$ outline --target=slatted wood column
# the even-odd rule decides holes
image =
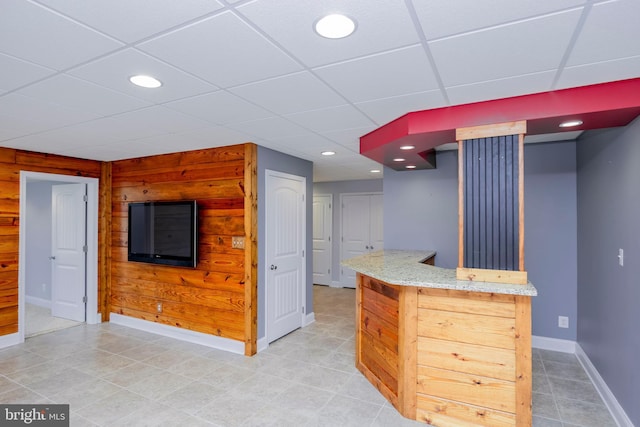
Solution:
[[[456,133],[459,146],[459,259],[457,273],[457,279],[522,284],[527,284],[527,274],[524,268],[523,144],[526,127],[526,121],[520,121],[500,124],[457,129]]]

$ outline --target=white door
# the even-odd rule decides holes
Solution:
[[[370,195],[370,228],[369,251],[377,251],[383,249],[383,195],[381,194]]]
[[[65,184],[52,186],[52,250],[51,254],[52,268],[52,316],[85,322],[86,270],[86,184]]]
[[[305,199],[306,185],[305,178],[267,170],[265,199],[266,207],[265,227],[266,231],[266,329],[267,341],[271,342],[302,326],[304,313],[305,267],[304,259],[305,237]]]
[[[350,258],[374,251],[383,249],[382,194],[344,194],[341,198],[341,260]],[[356,272],[350,268],[342,266],[340,272],[340,281],[343,287],[355,287],[356,281]]]
[[[331,285],[332,244],[331,240],[332,230],[332,194],[326,194],[324,195],[314,195],[313,200],[313,283],[321,285]]]

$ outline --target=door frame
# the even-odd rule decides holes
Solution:
[[[87,205],[87,251],[86,282],[87,306],[93,309],[86,309],[86,324],[93,324],[102,323],[101,314],[97,312],[98,302],[98,219],[99,179],[86,177],[25,171],[20,171],[20,186],[19,201],[20,217],[25,214],[25,218],[20,218],[19,228],[19,245],[18,296],[19,300],[18,315],[18,343],[24,342],[25,336],[25,297],[26,289],[25,276],[26,260],[28,256],[26,252],[26,230],[28,225],[26,219],[27,201],[27,183],[37,181],[55,181],[59,183],[86,183],[88,200]]]
[[[296,175],[269,169],[265,169],[265,225],[263,235],[265,246],[263,273],[265,278],[264,285],[265,293],[264,304],[265,340],[268,346],[268,339],[269,335],[268,330],[268,299],[266,294],[268,287],[268,283],[267,279],[268,275],[269,267],[267,250],[269,246],[267,240],[268,215],[269,211],[267,207],[268,202],[268,193],[270,189],[268,184],[270,176],[291,179],[301,182],[304,200],[303,198],[301,217],[302,221],[301,245],[304,254],[301,261],[302,277],[300,297],[302,306],[301,327],[305,327],[305,319],[308,314],[306,310],[306,291],[307,287],[306,266],[306,257],[310,256],[306,252],[306,244],[307,240],[306,231],[307,227],[306,206],[307,194],[306,181],[306,177]]]

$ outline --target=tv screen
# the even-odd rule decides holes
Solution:
[[[154,202],[130,203],[128,214],[128,260],[142,262],[178,266],[195,267],[197,263],[197,201],[174,201],[172,202]]]

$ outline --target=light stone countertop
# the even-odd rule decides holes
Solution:
[[[370,277],[395,285],[458,290],[528,296],[537,296],[537,289],[530,283],[526,285],[456,280],[456,269],[446,269],[421,263],[437,252],[433,251],[392,250],[383,250],[341,261],[343,265]]]

